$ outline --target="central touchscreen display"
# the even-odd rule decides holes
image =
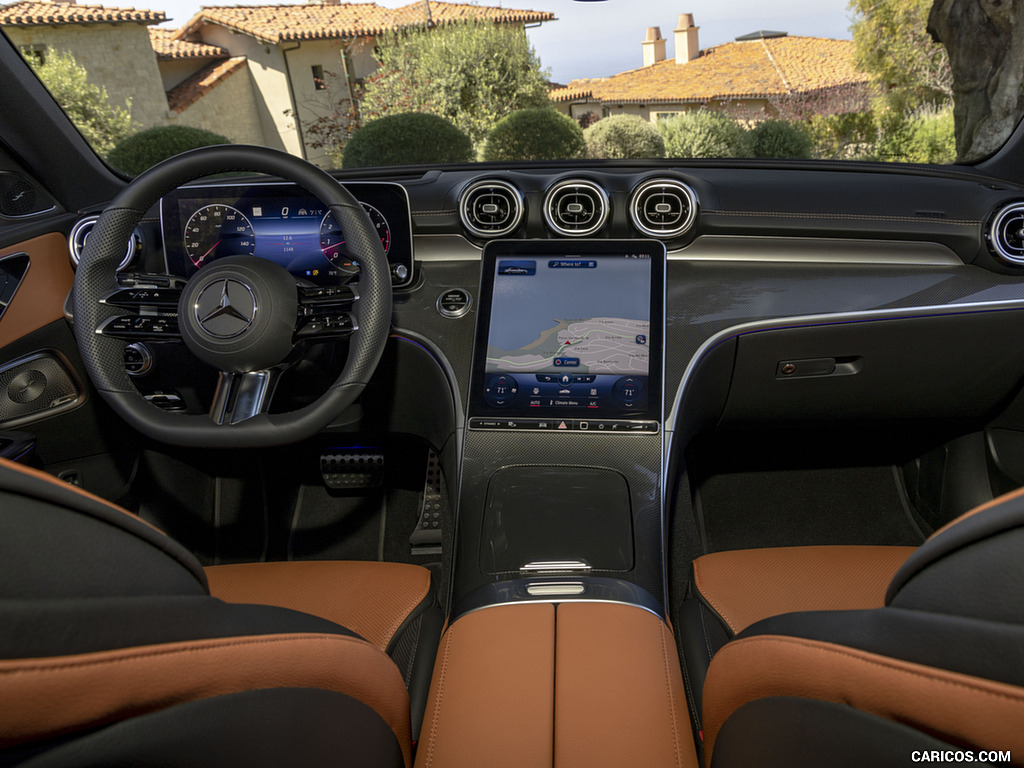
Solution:
[[[475,411],[522,416],[657,417],[656,403],[660,403],[661,293],[664,247],[652,241],[593,241],[575,243],[541,241],[503,242],[488,244],[484,262],[484,287],[477,350]]]

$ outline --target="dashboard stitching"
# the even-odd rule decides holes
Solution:
[[[787,212],[753,211],[731,211],[704,209],[704,215],[731,216],[760,216],[772,218],[803,218],[825,220],[835,219],[865,221],[886,221],[908,223],[920,223],[974,226],[981,224],[981,220],[962,220],[923,218],[859,214],[830,214],[826,216],[813,213]]]

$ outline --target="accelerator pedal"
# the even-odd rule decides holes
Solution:
[[[448,517],[447,512],[448,503],[446,490],[438,456],[432,449],[428,449],[427,464],[419,518],[410,539],[411,551],[414,555],[441,554],[442,538],[442,521]]]

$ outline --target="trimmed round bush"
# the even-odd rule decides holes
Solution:
[[[737,157],[742,154],[744,129],[739,122],[719,112],[705,109],[700,109],[682,113],[674,117],[662,120],[657,123],[658,129],[664,139],[667,157],[692,158],[724,158]]]
[[[128,137],[115,146],[107,156],[107,162],[115,168],[129,175],[136,176],[161,161],[185,151],[206,146],[232,143],[226,137],[206,130],[185,126],[157,126],[136,133]]]
[[[747,131],[745,144],[747,155],[752,158],[777,159],[805,159],[810,157],[813,144],[812,137],[803,126],[782,120],[766,120]]]
[[[475,158],[471,139],[450,121],[433,114],[410,112],[382,117],[367,123],[355,131],[344,148],[342,167],[347,169],[360,167],[470,162]]]
[[[488,161],[543,160],[573,159],[583,156],[586,148],[583,131],[575,120],[547,107],[522,109],[507,115],[496,124],[487,138],[483,152],[483,160]]]
[[[637,115],[614,115],[595,122],[583,131],[589,156],[593,158],[606,159],[629,159],[660,158],[665,156],[665,142],[655,126]]]

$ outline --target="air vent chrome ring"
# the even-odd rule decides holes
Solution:
[[[460,218],[465,229],[473,235],[482,238],[492,238],[504,236],[514,231],[522,221],[524,210],[523,198],[518,189],[509,183],[495,179],[484,179],[476,182],[467,187],[460,196],[459,205]]]
[[[593,182],[581,179],[572,179],[559,182],[549,189],[544,200],[544,217],[549,228],[559,234],[571,237],[585,237],[598,232],[604,225],[609,215],[610,206],[608,196],[602,188]]]
[[[82,252],[88,237],[99,218],[99,215],[90,215],[79,220],[71,230],[68,240],[68,246],[70,259],[74,268],[80,263]],[[117,268],[118,272],[131,265],[135,257],[137,246],[141,239],[137,229],[128,242],[125,254]]]
[[[1004,206],[995,213],[987,234],[990,248],[1003,260],[1017,266],[1024,266],[1024,202],[1015,202]]]
[[[696,219],[698,203],[695,192],[683,182],[672,179],[659,178],[646,181],[634,190],[630,205],[630,216],[635,227],[642,233],[655,238],[669,239],[683,235],[692,227]]]

